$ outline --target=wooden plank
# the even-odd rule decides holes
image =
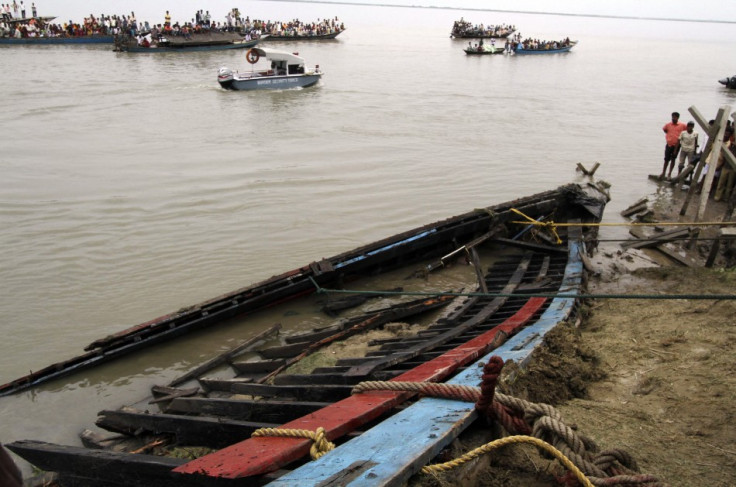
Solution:
[[[638,205],[630,207],[620,213],[622,215],[620,216],[628,217],[637,213],[640,213],[645,211],[649,208],[646,202],[645,202]]]
[[[640,231],[633,229],[630,232],[640,240],[637,241],[626,242],[621,245],[625,249],[632,249],[654,247],[661,245],[664,243],[676,240],[688,235],[692,232],[692,227],[686,227],[688,228],[677,229],[648,236],[645,235]]]
[[[277,383],[287,384],[277,380],[283,380],[283,376],[277,377],[277,375],[288,367],[334,341],[341,340],[358,333],[375,328],[384,324],[435,309],[449,304],[454,298],[444,293],[439,296],[416,300],[367,314],[351,326],[333,335],[311,344],[300,354],[286,361],[284,365],[257,380],[262,384],[272,378]],[[303,381],[295,383],[308,383]],[[339,381],[335,383],[346,383]]]
[[[154,434],[174,434],[178,444],[187,445],[207,446],[213,448],[221,448],[240,441],[249,436],[257,429],[263,427],[274,427],[278,424],[259,422],[235,421],[217,418],[188,417],[179,415],[147,413],[126,408],[119,410],[108,410],[100,412],[96,422],[97,426],[110,431],[134,436],[146,432]]]
[[[625,209],[620,213],[623,216],[628,216],[627,211],[628,213],[631,209],[636,208],[648,202],[648,199],[649,198],[645,197],[640,199]]]
[[[508,299],[507,297],[497,297],[492,300],[480,311],[476,312],[472,318],[459,325],[454,326],[447,331],[401,352],[367,361],[361,365],[355,366],[344,374],[348,377],[365,377],[377,370],[388,367],[417,356],[465,333],[484,321],[499,309]],[[529,266],[531,259],[531,255],[527,254],[518,265],[517,269],[509,280],[507,285],[502,289],[501,294],[507,295],[513,292],[520,284]]]
[[[285,365],[286,361],[285,359],[273,359],[271,360],[261,360],[242,362],[232,362],[230,365],[240,374],[265,373],[271,372]]]
[[[693,182],[689,188],[679,215],[684,216],[686,213],[691,199],[699,185],[701,173],[705,166],[706,161],[713,150],[713,146],[716,139],[720,127],[716,124],[711,127],[695,106],[690,106],[689,111],[696,121],[704,131],[708,138],[695,171],[693,178]],[[725,110],[722,106],[718,111],[715,120],[721,120]]]
[[[290,401],[276,400],[254,400],[223,398],[177,398],[167,408],[165,413],[170,413],[190,415],[192,414],[225,418],[241,421],[262,421],[272,423],[283,423],[297,417],[309,414],[330,404],[325,402]]]
[[[287,336],[282,337],[287,344],[302,342],[310,342],[322,339],[332,335],[344,329],[348,321],[344,320],[337,324],[314,330],[310,332]]]
[[[720,155],[723,144],[722,140],[726,125],[727,116],[730,111],[730,107],[724,105],[722,113],[715,123],[718,128],[715,140],[713,144],[713,155],[712,162],[709,166],[701,192],[700,202],[695,219],[695,221],[701,221],[704,215],[712,184],[718,159]]]
[[[280,385],[272,385],[251,383],[249,384],[238,384],[232,386],[231,392],[237,394],[250,395],[260,397],[293,399],[305,401],[319,401],[334,402],[345,398],[349,396],[353,386],[345,385]]]
[[[566,249],[562,246],[557,247],[526,242],[510,239],[497,237],[493,239],[494,242],[505,245],[535,251],[554,253],[566,253]]]
[[[258,437],[249,439],[193,461],[176,469],[181,475],[208,476],[229,479],[258,475],[283,466],[305,455],[310,448],[310,441],[296,438],[266,438]],[[282,428],[292,428],[314,430],[319,427],[325,428],[327,437],[333,440],[374,419],[409,398],[412,394],[381,391],[351,396],[312,414],[283,425]],[[441,381],[458,368],[471,362],[497,344],[504,334],[525,325],[544,304],[546,298],[532,298],[517,314],[507,320],[507,328],[498,327],[439,357],[395,378],[395,380],[420,381]]]
[[[170,472],[175,468],[185,463],[186,459],[140,454],[123,453],[104,450],[94,450],[81,447],[56,445],[39,441],[23,440],[4,445],[9,449],[42,470],[49,471],[74,472],[84,478],[106,482],[114,481],[126,486],[151,485],[172,486],[177,485]]]
[[[476,275],[477,281],[479,285],[479,291],[483,293],[487,293],[488,289],[485,280],[485,278],[479,256],[475,248],[470,248],[469,252],[471,259],[472,264],[474,268]]]
[[[155,404],[170,401],[176,398],[190,396],[197,394],[199,391],[199,387],[180,389],[169,387],[153,386],[152,389],[155,399],[149,401],[149,404]]]
[[[175,387],[187,381],[200,376],[218,366],[225,363],[233,357],[246,351],[260,341],[278,332],[281,328],[281,324],[278,323],[250,338],[238,345],[222,353],[198,366],[181,376],[172,380],[168,385],[170,387]]]
[[[343,487],[356,487],[367,485],[374,487],[402,485],[456,438],[459,434],[478,417],[473,403],[443,399],[424,398],[324,456],[276,479],[269,485],[275,487],[325,487],[329,485],[339,485]],[[493,355],[500,356],[504,361],[513,360],[522,365],[527,362],[533,350],[542,343],[545,334],[562,321],[568,318],[574,309],[575,298],[555,298],[536,324],[526,328],[500,347],[481,359],[477,364],[485,364]],[[560,293],[575,295],[579,294],[582,284],[583,271],[578,241],[570,245],[570,263],[567,267]],[[476,387],[482,380],[482,368],[470,366],[447,383]],[[362,470],[358,476],[337,484],[332,483],[346,468],[368,460],[376,464]]]
[[[701,266],[697,262],[685,255],[681,255],[676,251],[671,249],[664,246],[658,246],[654,248],[659,252],[665,255],[679,264],[683,266],[696,268]]]
[[[298,355],[306,349],[311,344],[308,342],[299,342],[290,344],[265,348],[257,351],[259,354],[266,359],[287,359]]]
[[[233,385],[243,383],[253,382],[251,378],[236,378],[230,379],[208,378],[199,378],[198,381],[204,390],[208,392],[214,391],[227,392],[231,392]]]

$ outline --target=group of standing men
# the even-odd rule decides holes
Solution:
[[[671,179],[674,166],[679,154],[678,177],[684,169],[686,160],[688,165],[694,165],[699,159],[697,152],[698,144],[698,133],[694,131],[694,122],[690,121],[686,124],[679,122],[680,114],[674,111],[671,115],[671,121],[663,126],[666,139],[666,144],[664,154],[664,163],[659,179]],[[719,201],[730,196],[736,182],[736,174],[725,161],[722,154],[717,154],[716,159],[715,177],[718,179],[714,200]],[[734,127],[729,121],[724,133],[723,144],[733,152],[736,147],[734,143]],[[711,153],[706,160],[706,167],[714,157]],[[711,121],[711,125],[715,122]]]

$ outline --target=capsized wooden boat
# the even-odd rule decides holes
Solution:
[[[350,387],[364,380],[445,381],[460,372],[454,380],[477,383],[474,363],[513,336],[524,336],[506,355],[520,357],[540,342],[546,330],[575,311],[575,298],[585,274],[581,263],[587,242],[593,243],[597,227],[585,225],[600,221],[607,197],[594,186],[567,185],[544,193],[477,210],[415,229],[292,271],[192,308],[196,320],[218,313],[250,312],[342,283],[402,268],[418,272],[423,281],[454,260],[467,258],[477,287],[473,293],[437,289],[431,295],[416,293],[388,306],[358,308],[350,317],[301,335],[283,336],[278,345],[263,346],[258,336],[163,386],[153,388],[148,403],[156,404],[161,412],[125,407],[99,413],[96,425],[126,439],[119,438],[93,441],[96,448],[58,445],[24,439],[5,446],[42,470],[58,472],[61,485],[316,485],[326,477],[305,463],[311,441],[298,438],[249,437],[256,429],[281,425],[286,428],[314,430],[323,427],[329,439],[349,448],[345,458],[359,456],[350,444],[365,437],[367,442],[376,437],[373,430],[396,423],[396,406],[426,409],[410,392],[378,391],[350,396]],[[437,441],[419,441],[411,447],[393,431],[394,444],[407,447],[407,455],[394,451],[378,462],[370,461],[351,477],[341,477],[351,467],[336,463],[325,468],[345,481],[345,485],[397,485],[472,420],[472,406],[457,409],[450,433],[425,435],[429,427],[423,419],[414,428],[424,430],[423,436]],[[325,346],[391,323],[426,318],[426,327],[407,336],[379,339],[372,343],[375,349],[360,357],[340,357],[334,364],[313,368],[308,374],[287,369]],[[191,461],[142,452],[150,445],[205,448],[204,454]],[[136,338],[143,329],[175,323],[169,315],[98,342],[98,346]],[[550,230],[527,224],[526,218],[574,225],[557,228],[558,238]],[[485,272],[480,258],[501,253]],[[372,482],[375,474],[387,483]]]
[[[457,242],[468,242],[493,230],[494,235],[502,233],[507,223],[519,217],[510,208],[519,208],[533,216],[553,212],[565,197],[583,190],[571,185],[492,207],[495,216],[491,219],[485,211],[475,211],[426,225],[335,256],[317,261],[232,292],[151,320],[94,341],[83,349],[86,353],[40,369],[0,386],[0,396],[16,393],[108,361],[199,329],[208,328],[235,316],[253,313],[280,303],[315,293],[318,287],[339,287],[344,280],[355,280],[365,276],[384,273],[402,266],[412,265],[422,260],[440,257],[461,247]]]

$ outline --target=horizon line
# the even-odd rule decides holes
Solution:
[[[677,18],[655,17],[647,17],[628,15],[598,14],[573,13],[520,10],[499,9],[468,7],[435,6],[423,5],[406,5],[386,3],[375,3],[338,1],[316,0],[264,0],[268,1],[290,3],[310,3],[361,6],[406,8],[436,9],[449,10],[458,10],[488,12],[500,12],[505,13],[549,15],[575,17],[609,18],[613,19],[632,20],[641,20],[664,21],[706,23],[736,24],[736,20],[685,19]]]

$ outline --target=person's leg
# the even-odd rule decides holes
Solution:
[[[665,147],[664,154],[664,162],[661,174],[660,174],[659,178],[662,179],[665,177],[666,172],[670,156],[670,148],[667,144]]]

